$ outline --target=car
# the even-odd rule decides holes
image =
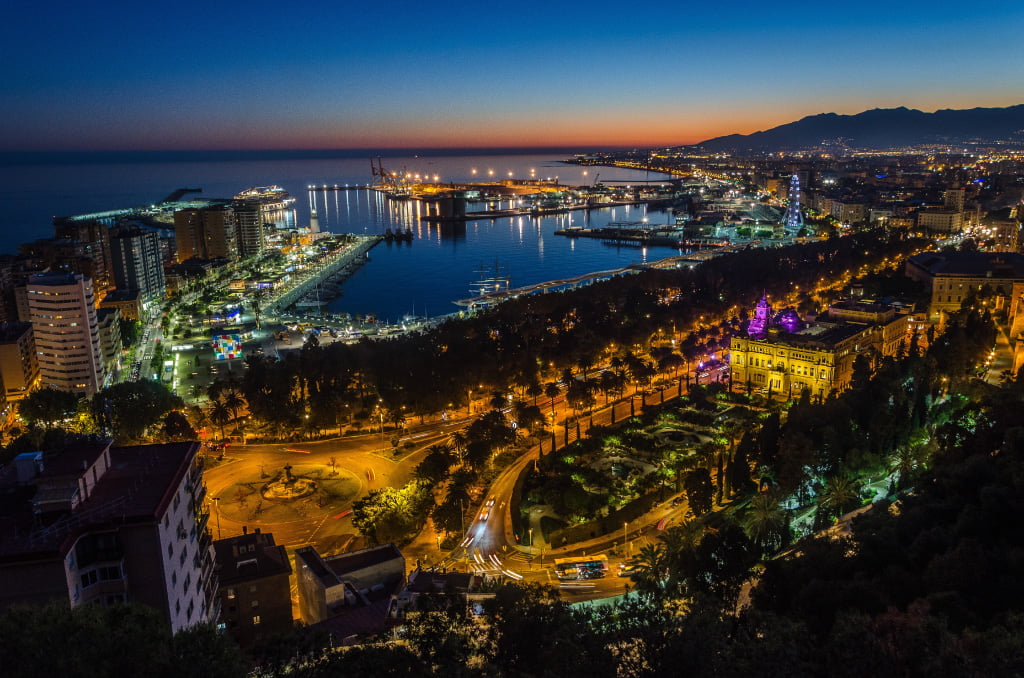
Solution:
[[[481,521],[486,521],[489,517],[490,513],[496,499],[492,497],[486,502],[482,508],[479,519]]]

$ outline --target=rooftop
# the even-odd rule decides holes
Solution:
[[[346,574],[403,557],[399,549],[393,543],[371,547],[330,557],[324,561],[333,572],[342,578]]]
[[[187,442],[110,448],[110,468],[99,479],[88,498],[73,510],[46,517],[43,523],[33,511],[33,502],[40,488],[60,479],[71,479],[81,472],[83,462],[88,465],[95,461],[109,441],[76,444],[58,452],[45,453],[42,473],[26,483],[18,484],[14,463],[5,467],[0,482],[0,559],[16,559],[66,550],[78,535],[87,530],[110,525],[154,521],[164,513],[195,457],[199,443]]]
[[[926,252],[909,257],[908,265],[921,269],[932,276],[992,277],[997,278],[1024,278],[1024,255],[1015,253],[989,252]]]
[[[218,577],[222,585],[226,584],[257,579],[277,575],[291,573],[291,565],[284,546],[276,545],[272,534],[255,532],[213,542],[218,566]]]

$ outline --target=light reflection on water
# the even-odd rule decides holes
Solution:
[[[481,268],[498,264],[506,270],[514,287],[671,256],[676,250],[656,247],[646,254],[637,247],[613,247],[598,241],[554,236],[554,230],[574,226],[601,226],[613,221],[638,221],[647,215],[652,224],[669,222],[669,215],[636,207],[617,207],[585,212],[580,211],[539,218],[511,217],[467,222],[463,225],[437,224],[421,221],[425,206],[419,201],[392,202],[380,193],[365,191],[307,191],[308,185],[356,185],[370,183],[370,162],[365,158],[316,158],[312,159],[114,162],[14,165],[0,165],[0,252],[16,252],[18,243],[53,235],[52,216],[107,210],[156,202],[180,187],[203,187],[199,197],[229,197],[248,187],[278,184],[297,198],[293,210],[279,215],[289,223],[308,226],[311,207],[316,207],[321,231],[382,234],[388,228],[414,231],[412,243],[382,243],[370,251],[370,260],[343,285],[343,295],[332,303],[332,309],[357,314],[373,313],[392,322],[407,314],[438,315],[459,310],[451,301],[468,297]],[[555,155],[470,156],[384,158],[384,168],[439,177],[439,182],[484,181],[512,177],[557,178],[561,184],[582,185],[591,183],[597,171],[603,180],[645,180],[644,171],[566,165]]]
[[[318,210],[323,206],[328,212],[319,218],[322,230],[380,235],[386,230],[413,230],[413,242],[384,242],[370,251],[370,261],[343,284],[341,296],[329,305],[330,311],[364,315],[370,313],[392,321],[407,315],[439,315],[459,310],[453,301],[471,296],[470,285],[481,277],[481,269],[493,270],[496,265],[509,276],[511,286],[516,287],[625,266],[679,253],[673,248],[614,247],[595,240],[575,239],[554,235],[554,231],[572,226],[599,227],[615,221],[639,221],[647,216],[651,223],[668,223],[668,213],[650,213],[642,206],[618,207],[568,213],[537,218],[518,216],[444,224],[421,221],[422,205],[419,201],[392,201],[379,193],[364,191],[345,191],[343,206],[336,209],[322,196],[316,198]]]

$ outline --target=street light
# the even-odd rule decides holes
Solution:
[[[533,545],[533,537],[532,539],[533,532],[533,528],[531,527],[527,529],[529,534],[530,540],[529,546],[530,545],[531,549]]]
[[[219,509],[220,497],[212,497],[212,500],[216,509],[217,528],[218,534],[218,541],[222,538],[220,518],[220,511]]]
[[[628,533],[627,529],[628,525],[628,521],[625,521],[623,526],[624,532],[624,550],[628,553]]]

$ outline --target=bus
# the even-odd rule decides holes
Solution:
[[[602,578],[606,576],[608,568],[608,559],[605,554],[588,556],[560,558],[554,560],[556,577],[560,580],[582,580]]]

